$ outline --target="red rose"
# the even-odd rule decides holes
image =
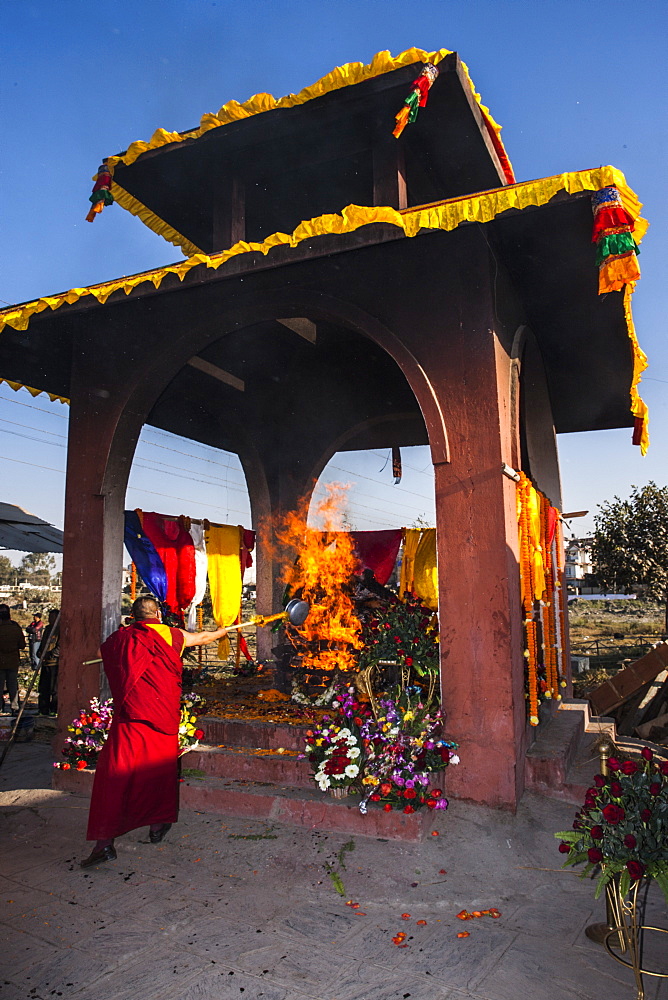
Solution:
[[[603,829],[600,825],[596,825],[591,828],[590,833],[592,838],[598,840],[603,838]]]
[[[664,761],[659,764],[659,769],[662,775],[667,776],[668,776],[668,761]]]
[[[414,807],[409,804],[404,807],[403,812],[407,814],[410,814],[415,812],[415,811]]]
[[[594,779],[594,782],[597,788],[603,788],[607,783],[607,778],[600,774],[597,774]]]
[[[403,793],[404,798],[408,799],[412,799],[416,797],[416,793],[414,788],[407,788]]]
[[[431,795],[435,798],[439,798],[442,794],[442,792],[440,789],[436,788],[431,791]]]
[[[656,796],[660,794],[662,786],[660,782],[652,782],[649,787],[649,791],[651,795]]]
[[[626,834],[623,840],[624,846],[631,850],[632,850],[636,847],[637,843],[636,837],[632,834]]]
[[[412,666],[413,662],[413,658],[410,656],[406,656],[405,660],[405,664],[408,666]]]
[[[629,776],[635,774],[638,770],[638,766],[636,762],[629,760],[631,761],[626,761],[621,765],[620,769],[622,773]]]
[[[608,767],[609,771],[614,773],[620,769],[620,763],[618,759],[614,757],[610,757],[608,760]]]
[[[565,842],[561,842],[558,848],[559,852],[563,854],[567,854],[570,852],[571,848],[569,844]]]
[[[641,810],[640,817],[643,822],[649,822],[652,816],[651,809],[646,808]]]
[[[391,811],[392,809],[392,805],[389,803],[385,803],[383,807],[384,811],[387,812]]]
[[[380,785],[380,790],[383,795],[388,795],[391,791],[392,787],[390,783],[384,783]]]
[[[624,809],[616,804],[610,803],[603,808],[602,813],[605,820],[612,825],[616,825],[624,819],[626,814]]]
[[[614,797],[621,797],[623,794],[623,789],[621,783],[618,781],[612,781],[610,787],[610,794]]]
[[[86,768],[87,764],[88,763],[84,760],[79,760],[76,766],[77,770],[81,770]]]
[[[373,793],[370,797],[370,800],[375,802],[380,801],[381,796],[377,793]]]
[[[196,739],[199,740],[203,738],[205,734],[203,730],[199,729],[196,729],[194,734]]]
[[[631,860],[627,862],[626,866],[630,876],[636,880],[641,878],[645,873],[645,866],[640,862],[635,860]]]
[[[435,809],[436,805],[436,800],[432,799],[428,799],[426,802],[427,807],[430,809]]]
[[[641,751],[641,756],[647,761],[653,761],[653,754],[650,748],[644,746]]]
[[[71,767],[70,763],[66,762],[65,762],[61,764],[61,768],[65,770],[71,769]]]
[[[589,861],[595,864],[601,862],[603,857],[603,854],[600,848],[596,847],[592,847],[587,852]]]

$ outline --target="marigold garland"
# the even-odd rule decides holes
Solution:
[[[561,536],[559,529],[558,512],[544,495],[537,491],[524,473],[520,473],[520,480],[517,486],[517,512],[518,516],[520,577],[525,636],[525,657],[527,661],[527,696],[530,724],[536,727],[539,723],[538,708],[542,696],[549,699],[561,700],[560,686],[564,685],[565,664],[563,644],[564,629],[563,608],[563,591],[558,552]],[[538,622],[541,626],[540,643],[538,633]]]

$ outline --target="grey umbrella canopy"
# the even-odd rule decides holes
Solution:
[[[63,532],[47,522],[17,506],[4,503],[0,503],[0,549],[15,550],[36,553],[63,553]]]

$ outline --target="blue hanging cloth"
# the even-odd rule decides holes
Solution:
[[[125,545],[136,567],[138,574],[149,589],[160,602],[164,603],[167,593],[167,577],[164,565],[153,544],[143,532],[139,518],[136,512],[132,510],[125,510],[125,522],[124,539]]]

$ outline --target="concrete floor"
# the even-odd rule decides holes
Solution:
[[[568,804],[527,795],[515,817],[456,802],[434,819],[433,831],[421,845],[355,837],[342,855],[345,836],[186,811],[161,846],[149,845],[143,829],[118,840],[118,860],[84,872],[77,863],[90,849],[84,840],[88,800],[50,789],[51,755],[47,745],[16,745],[0,772],[0,905],[0,990],[3,1000],[47,1000],[61,996],[87,1000],[457,1000],[633,1000],[633,975],[583,935],[586,924],[603,918],[604,904],[593,900],[593,884],[562,870],[553,831],[570,827],[575,809]],[[666,904],[654,885],[649,894],[647,923],[668,926]],[[645,962],[668,973],[664,939],[652,934]],[[645,977],[647,1000],[668,1000],[668,980]],[[460,909],[500,909],[500,919],[457,920]],[[333,873],[343,881],[344,897],[335,892]],[[391,941],[399,931],[407,935],[403,948]]]

